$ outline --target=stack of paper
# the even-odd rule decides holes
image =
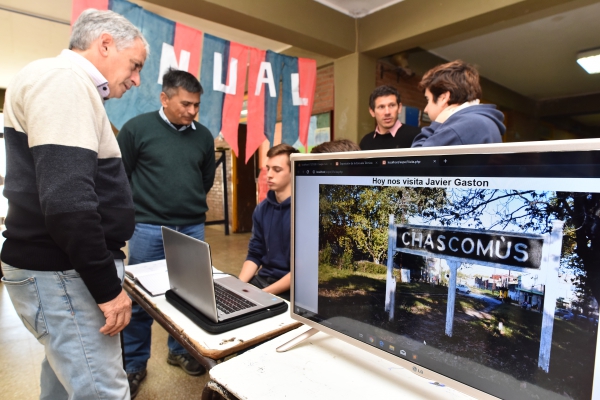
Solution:
[[[156,261],[126,266],[126,273],[149,293],[153,296],[158,296],[163,294],[170,289],[170,285],[167,270],[166,259]]]

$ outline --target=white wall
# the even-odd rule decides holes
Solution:
[[[0,87],[6,88],[15,73],[30,62],[36,59],[56,56],[61,50],[67,46],[70,32],[70,26],[63,24],[39,19],[4,10],[3,8],[33,13],[68,22],[70,18],[71,0],[0,0]]]
[[[68,46],[70,31],[71,5],[73,0],[0,0],[0,88],[6,88],[14,74],[27,64],[37,59],[57,56],[60,51]],[[130,0],[150,11],[200,30],[225,39],[235,41],[253,47],[268,49],[279,52],[289,47],[288,45],[188,15],[138,0]],[[53,22],[8,11],[6,9],[24,12],[46,17],[66,23]]]

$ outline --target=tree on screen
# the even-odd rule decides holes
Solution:
[[[561,267],[569,269],[578,277],[576,283],[580,292],[580,297],[585,297],[590,290],[596,299],[600,299],[600,193],[558,192],[476,189],[456,189],[448,192],[447,202],[441,207],[425,209],[420,215],[426,222],[439,224],[443,226],[458,226],[494,230],[503,230],[544,234],[550,232],[552,221],[557,219],[565,222],[562,248]]]
[[[375,263],[381,263],[387,255],[388,243],[388,232],[389,214],[395,214],[396,223],[405,223],[409,216],[417,214],[424,209],[439,207],[445,202],[445,190],[436,188],[427,188],[391,187],[364,186],[350,185],[346,186],[334,185],[320,185],[320,248],[324,249],[327,244],[336,247],[338,254],[349,253],[355,255],[360,253],[365,254]]]
[[[429,223],[442,226],[454,226],[468,228],[545,234],[551,231],[552,220],[558,219],[565,222],[562,246],[561,268],[570,269],[577,278],[575,282],[580,292],[581,299],[591,292],[596,299],[600,299],[600,193],[554,192],[527,190],[456,189],[397,187],[320,185],[320,230],[319,241],[321,250],[330,245],[334,256],[340,257],[344,254],[353,258],[365,256],[376,263],[382,263],[387,256],[388,214],[394,214],[396,223]]]

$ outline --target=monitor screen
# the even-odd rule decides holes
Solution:
[[[598,297],[600,293],[600,140],[569,141],[305,155],[292,155],[293,188],[292,201],[292,317],[405,367],[419,375],[449,385],[475,397],[515,399],[581,399],[600,398],[600,389],[595,387],[598,333]]]

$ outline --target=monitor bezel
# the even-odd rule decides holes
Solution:
[[[290,269],[291,273],[290,302],[290,314],[291,318],[302,323],[384,359],[404,368],[418,376],[446,385],[460,392],[478,399],[496,399],[498,398],[471,386],[465,384],[417,364],[360,341],[314,321],[301,316],[295,313],[295,249],[294,242],[295,238],[296,178],[295,167],[297,162],[334,159],[338,160],[347,159],[362,159],[388,157],[417,156],[435,156],[469,154],[500,154],[584,151],[600,150],[600,139],[578,139],[574,140],[564,140],[473,145],[382,150],[311,154],[299,153],[290,156],[292,180],[291,211],[291,226]],[[600,357],[595,358],[595,371],[600,367]],[[597,349],[600,349],[600,333],[597,337]]]

